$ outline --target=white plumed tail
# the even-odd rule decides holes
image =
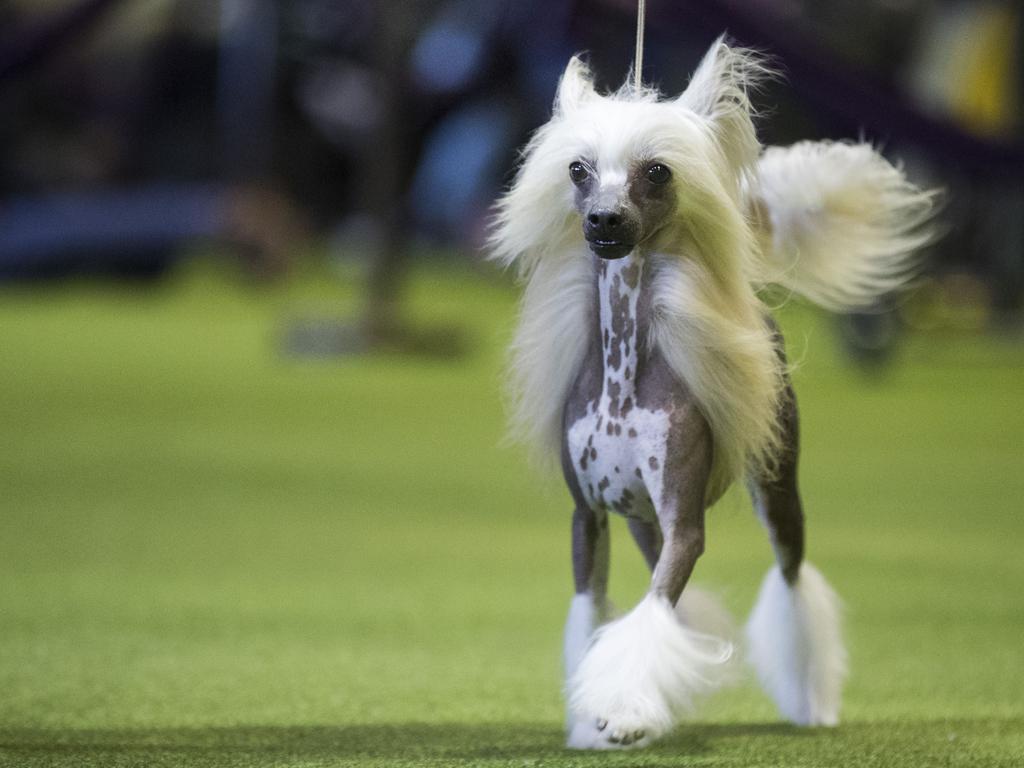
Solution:
[[[758,162],[756,187],[749,204],[762,241],[762,273],[754,276],[755,282],[778,284],[829,309],[841,310],[867,306],[878,296],[903,287],[915,275],[918,264],[916,252],[935,237],[930,224],[937,192],[922,190],[908,181],[903,173],[867,143],[800,142],[790,147],[768,147]]]
[[[648,594],[631,612],[598,630],[590,646],[569,683],[569,706],[577,723],[607,722],[607,733],[620,732],[645,743],[669,731],[698,695],[718,687],[720,671],[732,654],[732,644],[717,637],[692,630],[683,625],[666,599]],[[581,743],[578,733],[570,733],[569,747],[606,748],[605,733],[594,743]]]
[[[804,561],[794,586],[787,584],[777,565],[768,573],[747,626],[748,656],[763,686],[776,703],[782,715],[798,725],[819,725],[832,726],[838,724],[842,685],[846,675],[847,657],[841,634],[839,599],[817,569]]]

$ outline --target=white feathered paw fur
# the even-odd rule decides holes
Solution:
[[[729,641],[690,627],[706,624],[720,632],[727,631],[731,623],[727,613],[709,596],[697,593],[680,602],[678,614],[666,599],[648,594],[631,612],[597,630],[589,647],[568,682],[570,719],[567,746],[579,749],[618,749],[643,747],[670,731],[681,715],[690,709],[695,698],[718,687],[724,682],[733,647]],[[684,616],[691,626],[685,626],[679,616]]]
[[[756,603],[747,625],[748,658],[766,691],[776,703],[782,715],[799,726],[833,726],[838,724],[842,689],[847,670],[847,655],[841,633],[841,605],[837,596],[817,569],[805,562],[801,567],[794,586],[787,584],[778,567],[773,567],[764,580]]]

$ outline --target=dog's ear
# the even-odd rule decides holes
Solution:
[[[589,69],[580,57],[574,55],[570,60],[560,80],[554,105],[554,114],[559,115],[564,115],[572,112],[579,108],[585,101],[594,95],[592,77]]]
[[[764,78],[772,74],[759,54],[748,49],[729,47],[721,36],[711,46],[693,75],[688,86],[678,99],[678,104],[707,119],[714,125],[715,131],[731,164],[740,171],[755,162],[760,149],[753,123],[753,112],[747,91]]]

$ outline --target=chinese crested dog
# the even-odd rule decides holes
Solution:
[[[513,187],[499,200],[491,245],[496,260],[517,267],[526,287],[513,348],[514,420],[522,435],[559,460],[573,500],[572,555],[575,586],[564,637],[569,747],[618,748],[646,745],[671,729],[699,693],[714,687],[731,652],[730,642],[700,628],[687,601],[687,582],[704,546],[704,513],[734,481],[743,480],[768,531],[777,563],[767,575],[747,626],[747,656],[783,716],[800,725],[837,724],[846,663],[837,597],[817,569],[804,560],[804,518],[797,486],[797,412],[781,338],[757,290],[774,284],[833,310],[861,306],[904,284],[913,270],[915,251],[928,240],[933,194],[916,188],[868,144],[820,142],[763,150],[756,136],[747,89],[765,72],[755,53],[714,43],[678,99],[633,84],[607,96],[595,92],[586,64],[573,57],[561,79],[551,119],[530,140]],[[606,601],[610,512],[622,514],[652,573],[649,591],[630,612],[610,621]]]

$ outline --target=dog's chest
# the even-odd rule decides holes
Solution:
[[[641,263],[629,257],[618,261],[600,263],[598,280],[603,374],[600,396],[588,403],[585,414],[570,425],[567,435],[567,448],[580,489],[591,506],[634,517],[649,518],[654,515],[654,504],[660,503],[669,417],[665,411],[638,406],[636,393],[637,361],[637,309],[641,279]]]
[[[650,518],[654,513],[654,499],[660,502],[668,421],[665,412],[636,408],[626,417],[614,418],[605,407],[591,410],[571,426],[568,433],[568,448],[580,489],[593,507],[617,512],[631,517]]]

